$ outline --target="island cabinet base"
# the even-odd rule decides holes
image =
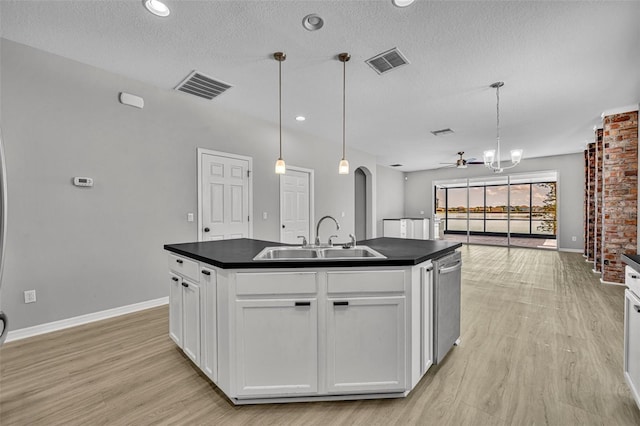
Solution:
[[[430,260],[414,266],[256,269],[223,269],[171,254],[169,260],[172,282],[176,288],[184,281],[201,285],[200,302],[181,303],[178,295],[170,305],[171,334],[189,357],[225,394],[234,405],[252,404],[390,398],[404,397],[413,389],[432,364],[433,354],[433,294],[432,265]],[[185,336],[199,336],[202,341],[188,345],[175,337],[178,329]],[[185,272],[184,265],[197,262],[197,271]],[[177,321],[198,316],[198,321]],[[194,355],[193,348],[202,352]],[[198,330],[184,330],[195,326]]]

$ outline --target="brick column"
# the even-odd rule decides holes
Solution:
[[[596,179],[595,172],[596,163],[595,159],[596,155],[596,143],[589,143],[584,152],[585,166],[585,172],[584,217],[584,254],[590,262],[594,260],[594,243],[596,216],[595,204],[595,183]]]
[[[603,197],[602,191],[603,187],[603,161],[604,157],[603,152],[604,147],[603,140],[603,129],[597,129],[595,135],[596,143],[595,143],[594,166],[594,206],[595,210],[594,215],[594,239],[592,243],[593,247],[593,251],[594,271],[600,272],[602,265],[602,229],[603,219],[602,215]]]
[[[638,111],[633,111],[604,117],[603,154],[603,214],[604,212],[602,243],[602,254],[604,261],[602,269],[602,280],[607,282],[624,283],[624,265],[621,260],[621,254],[637,254],[637,216],[638,158]]]

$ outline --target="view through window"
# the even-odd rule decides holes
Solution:
[[[437,182],[435,188],[435,212],[440,221],[440,225],[444,230],[444,238],[465,242],[505,245],[514,245],[545,248],[556,248],[557,222],[557,179],[555,171],[536,174],[508,176],[490,179],[477,179]]]

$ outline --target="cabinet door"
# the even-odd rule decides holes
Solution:
[[[624,368],[625,378],[638,405],[640,408],[640,298],[636,297],[631,291],[625,290],[625,316],[624,339]]]
[[[215,382],[218,380],[217,371],[217,290],[217,279],[215,270],[208,268],[201,268],[200,288],[201,310],[201,368],[209,378]]]
[[[380,297],[329,299],[327,306],[327,356],[328,392],[333,393],[396,392],[405,391],[406,376],[405,321],[405,296],[396,297]]]
[[[433,363],[433,274],[433,265],[427,267],[421,268],[421,301],[420,305],[421,309],[421,323],[420,327],[421,351],[420,374],[422,375],[430,368]]]
[[[313,394],[317,392],[318,373],[317,362],[317,300],[313,297],[299,299],[253,300],[237,300],[236,305],[236,393],[239,398],[264,395],[275,396],[282,396],[306,394]]]
[[[196,365],[200,366],[200,311],[200,301],[199,286],[184,279],[182,283],[183,289],[183,316],[183,351]]]
[[[182,325],[182,292],[183,294],[182,280],[179,276],[172,274],[169,275],[170,290],[169,303],[170,303],[169,312],[169,333],[170,337],[178,346],[182,348]]]

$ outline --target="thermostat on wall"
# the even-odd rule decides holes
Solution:
[[[84,187],[92,187],[93,185],[93,179],[88,177],[74,177],[73,179],[73,183],[75,186]]]

